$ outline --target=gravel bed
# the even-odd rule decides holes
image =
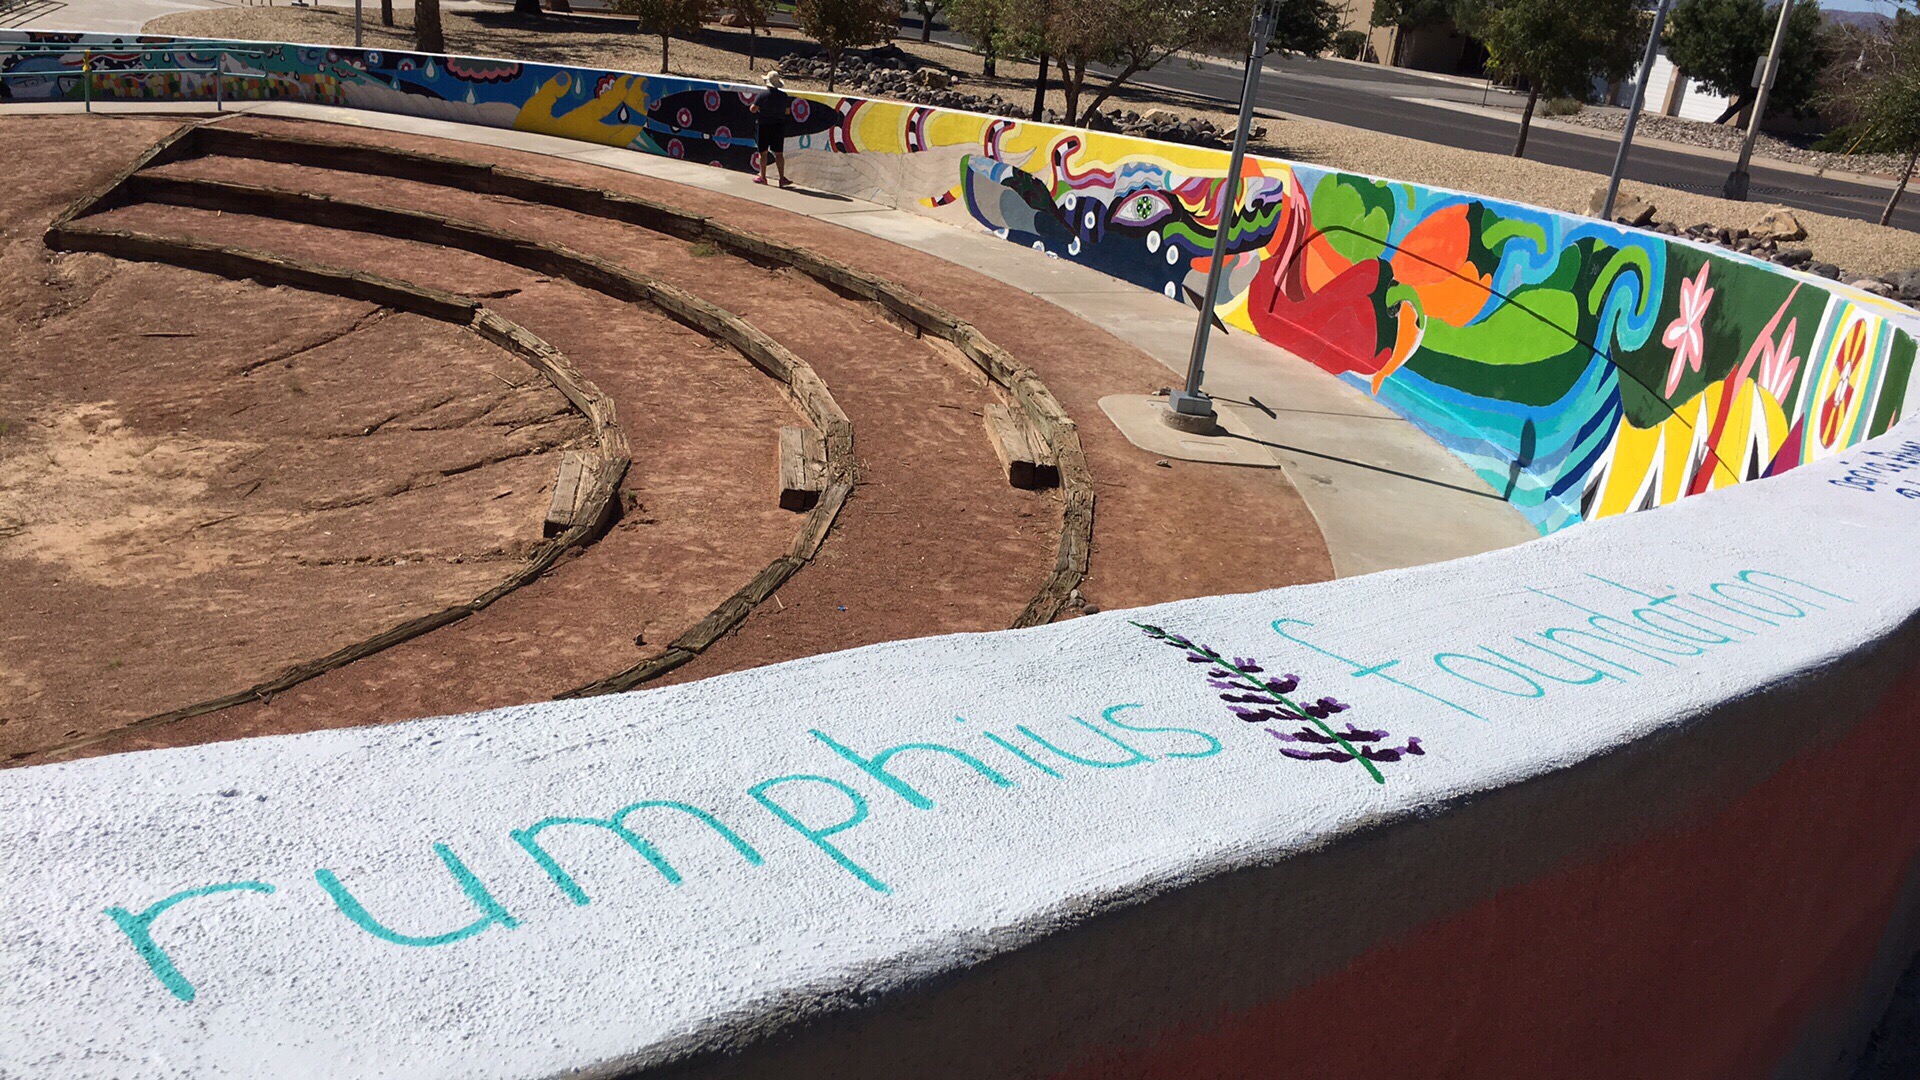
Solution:
[[[1848,154],[1810,150],[1763,133],[1756,142],[1755,156],[1818,168],[1889,176],[1896,175],[1904,160],[1902,155],[1866,153]],[[1643,113],[1636,128],[1637,136],[1737,153],[1744,139],[1744,129],[1681,118]],[[1614,132],[1622,130],[1627,110],[1615,108],[1589,107],[1578,113],[1553,118],[1565,123]]]

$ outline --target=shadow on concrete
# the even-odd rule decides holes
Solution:
[[[23,27],[41,17],[51,14],[68,6],[58,0],[26,0],[22,3],[8,4],[0,0],[0,29],[9,29]]]
[[[849,203],[854,201],[848,197],[822,190],[807,188],[796,184],[785,189],[789,193],[801,195],[818,200],[834,202]]]
[[[1490,490],[1467,487],[1350,458],[1333,455],[1291,445],[1225,432],[1220,437],[1241,440],[1288,452],[1335,462],[1416,482],[1500,502],[1505,500],[1501,495]]]

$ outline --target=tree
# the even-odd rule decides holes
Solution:
[[[1528,92],[1513,156],[1523,157],[1536,104],[1541,96],[1588,98],[1594,79],[1621,80],[1633,66],[1646,29],[1632,0],[1463,0],[1454,16],[1464,30],[1483,41],[1489,54],[1489,66],[1504,76],[1526,81]]]
[[[415,0],[414,12],[415,52],[442,54],[446,52],[446,45],[442,26],[439,0]]]
[[[983,58],[983,75],[991,78],[995,75],[996,61],[1001,52],[1003,31],[1000,24],[1001,0],[947,0],[947,16],[949,26],[972,40]]]
[[[383,25],[389,27],[394,26],[394,17],[393,0],[380,0],[380,18]]]
[[[768,29],[771,6],[769,0],[732,0],[732,9],[741,24],[749,30],[749,42],[748,65],[749,71],[754,70],[757,57],[757,34]]]
[[[985,57],[983,74],[992,74],[991,62],[997,57],[1036,57],[1037,63],[1031,119],[1037,121],[1043,118],[1052,62],[1047,29],[1061,0],[946,0],[950,25],[973,38]]]
[[[1778,4],[1764,8],[1761,0],[1681,0],[1670,13],[1665,41],[1670,60],[1681,69],[1731,100],[1717,122],[1726,122],[1748,107],[1756,91],[1752,85],[1756,66],[1770,48],[1779,12]],[[1821,31],[1823,18],[1816,0],[1796,0],[1788,25],[1780,66],[1769,99],[1770,108],[1794,111],[1804,108],[1816,93],[1820,72],[1826,61],[1826,37]]]
[[[841,57],[846,49],[867,47],[889,41],[897,24],[900,8],[898,0],[797,0],[795,14],[803,33],[822,46],[829,61],[828,92],[833,90]]]
[[[1056,6],[1045,30],[1048,47],[1059,63],[1069,119],[1086,125],[1111,95],[1135,75],[1150,70],[1178,53],[1204,46],[1230,47],[1243,42],[1250,7],[1241,0],[1079,0]],[[1331,0],[1278,0],[1272,48],[1277,51],[1316,54],[1330,47],[1340,22],[1339,10]],[[1118,68],[1082,110],[1079,104],[1089,68],[1092,63]]]
[[[1374,0],[1370,20],[1372,26],[1379,27],[1395,26],[1404,29],[1416,29],[1438,25],[1452,17],[1452,9],[1447,0]]]
[[[921,18],[920,42],[929,43],[933,18],[941,12],[945,5],[945,0],[912,0],[912,5]]]
[[[658,36],[661,42],[661,72],[670,72],[670,41],[673,36],[687,37],[698,32],[703,24],[711,15],[712,0],[612,0],[612,10],[637,16],[638,28],[643,32]]]
[[[1884,33],[1859,35],[1857,60],[1839,67],[1821,101],[1822,109],[1848,121],[1857,150],[1905,155],[1897,183],[1885,205],[1878,224],[1888,225],[1920,157],[1920,17],[1902,10]]]
[[[1034,97],[1030,115],[1035,122],[1044,118],[1046,93],[1048,88],[1051,56],[1048,29],[1059,0],[1004,0],[1007,34],[1015,44],[1014,53],[1020,55],[1037,55],[1037,70],[1034,86]]]

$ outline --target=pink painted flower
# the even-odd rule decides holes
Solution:
[[[1783,407],[1791,391],[1802,359],[1792,354],[1798,319],[1789,319],[1778,341],[1773,340],[1775,329],[1797,296],[1800,287],[1797,283],[1769,321],[1758,334],[1740,367],[1728,384],[1730,393],[1758,366],[1757,384]]]
[[[1703,264],[1695,279],[1682,279],[1680,286],[1679,313],[1663,332],[1662,344],[1674,350],[1664,393],[1670,397],[1677,389],[1684,369],[1689,367],[1696,372],[1700,370],[1704,354],[1704,318],[1716,289],[1707,286],[1708,266]]]
[[[1797,319],[1789,319],[1777,346],[1764,338],[1760,344],[1759,384],[1778,403],[1785,403],[1793,387],[1801,359],[1792,355]]]

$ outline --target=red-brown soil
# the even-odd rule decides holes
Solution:
[[[405,241],[169,207],[135,206],[88,222],[248,245],[466,293],[497,293],[486,303],[556,344],[614,400],[635,447],[629,488],[640,503],[605,540],[476,616],[297,687],[273,700],[142,731],[84,753],[374,722],[540,699],[645,659],[783,550],[800,518],[773,508],[773,433],[778,424],[797,422],[766,379],[737,356],[647,310],[485,259]],[[168,166],[165,171],[317,191],[448,214],[585,250],[659,276],[742,315],[814,365],[854,423],[858,487],[823,550],[740,628],[669,678],[686,679],[890,638],[1006,626],[1052,569],[1059,524],[1058,496],[1007,488],[981,430],[980,409],[996,395],[977,374],[796,273],[774,272],[633,227],[507,200],[398,181],[254,162],[210,160]],[[1327,578],[1331,570],[1312,518],[1279,472],[1180,463],[1159,468],[1108,424],[1096,403],[1106,393],[1147,392],[1170,381],[1166,371],[1139,351],[1033,297],[943,261],[827,224],[703,191],[557,159],[362,129],[245,117],[240,126],[391,145],[495,162],[659,199],[799,243],[890,277],[957,312],[1036,370],[1078,421],[1099,498],[1087,600],[1109,607]],[[131,137],[100,155],[102,177],[145,145]],[[92,256],[45,259],[48,268],[96,262],[121,275],[139,269]],[[62,141],[86,141],[86,120],[63,120]]]
[[[838,226],[721,194],[593,165],[500,148],[372,129],[249,116],[230,121],[238,127],[408,149],[509,165],[561,179],[644,196],[802,245],[890,278],[961,315],[1037,371],[1078,424],[1099,498],[1095,516],[1092,564],[1082,592],[1103,607],[1123,607],[1230,591],[1247,591],[1328,579],[1333,573],[1323,540],[1305,505],[1281,471],[1179,462],[1166,469],[1126,441],[1098,409],[1098,398],[1116,393],[1149,393],[1173,381],[1172,373],[1139,350],[1039,298],[945,260]]]
[[[225,280],[170,267],[120,264],[96,255],[49,259],[37,236],[56,208],[155,138],[151,125],[92,125],[125,141],[120,159],[65,169],[66,191],[50,183],[57,135],[24,141],[3,163],[0,214],[9,223],[0,306],[9,325],[0,352],[0,611],[0,752],[15,753],[90,735],[242,688],[408,619],[474,597],[508,574],[537,542],[559,451],[586,438],[588,423],[525,364],[460,328],[358,302]]]
[[[856,497],[842,513],[827,549],[762,611],[750,632],[733,635],[667,678],[674,682],[805,655],[920,634],[1004,627],[1046,580],[1057,546],[1060,515],[1056,496],[1008,487],[983,432],[982,405],[995,400],[984,376],[894,327],[868,306],[848,302],[800,273],[767,269],[643,228],[547,207],[402,180],[249,160],[199,158],[160,168],[162,174],[231,180],[442,213],[566,245],[661,278],[736,312],[795,351],[825,380],[854,424],[858,469]],[[501,299],[494,306],[530,325],[539,325],[539,312]],[[726,400],[689,392],[680,407],[706,411]],[[170,208],[144,207],[140,213],[181,213]]]

